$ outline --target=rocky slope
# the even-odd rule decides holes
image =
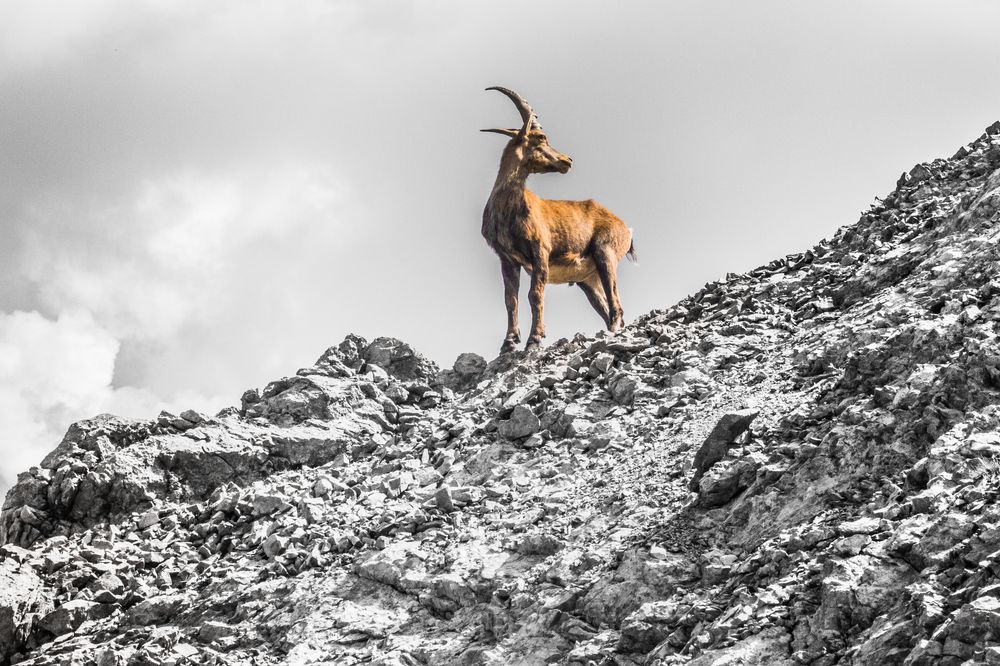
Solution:
[[[644,315],[619,335],[559,341],[544,350],[485,361],[468,354],[443,373],[403,342],[350,337],[297,374],[244,394],[240,405],[210,418],[192,412],[140,422],[105,416],[76,424],[40,467],[22,474],[3,505],[0,535],[0,663],[43,664],[589,664],[1000,664],[1000,277],[1000,126],[999,122],[953,157],[916,166],[855,224],[809,250],[712,284],[670,309]]]

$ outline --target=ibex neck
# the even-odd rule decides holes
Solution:
[[[521,200],[526,190],[524,179],[516,180],[504,180],[498,177],[491,193],[491,198],[495,200],[511,200],[516,199]]]
[[[527,218],[529,214],[527,190],[525,188],[525,177],[512,177],[507,173],[501,171],[484,209],[482,230],[482,234],[497,252],[507,252],[515,245],[514,234],[518,222]]]
[[[526,179],[529,174],[519,163],[505,159],[501,161],[500,168],[492,191],[497,192],[503,190],[523,190],[525,187]]]

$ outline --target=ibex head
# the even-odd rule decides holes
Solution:
[[[534,111],[522,97],[513,91],[503,87],[495,86],[485,90],[496,90],[506,95],[515,104],[522,118],[522,127],[518,129],[485,129],[480,131],[498,133],[511,138],[504,150],[503,160],[513,160],[528,173],[541,173],[552,172],[567,173],[572,164],[572,158],[556,150],[548,144],[548,140],[538,121]]]

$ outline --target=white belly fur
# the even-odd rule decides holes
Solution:
[[[561,284],[575,282],[586,282],[598,273],[593,261],[589,258],[578,259],[568,264],[550,264],[549,269],[549,273],[547,282],[551,284]]]

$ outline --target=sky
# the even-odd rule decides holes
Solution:
[[[711,281],[804,249],[851,222],[915,163],[952,154],[1000,116],[998,4],[989,0],[845,2],[777,1],[598,2],[585,0],[384,2],[369,0],[72,1],[0,2],[0,487],[54,448],[71,422],[104,412],[144,418],[191,407],[210,413],[239,401],[240,393],[308,365],[348,333],[401,337],[447,368],[462,351],[494,357],[506,331],[499,263],[479,234],[482,209],[494,181],[504,138],[478,129],[518,125],[513,104],[486,86],[507,85],[528,98],[555,148],[575,159],[570,173],[533,176],[527,185],[544,198],[597,199],[633,227],[640,265],[622,264],[619,278],[626,320],[672,303]],[[579,290],[555,285],[545,294],[548,341],[598,330],[601,323]],[[522,327],[530,321],[522,282]]]

